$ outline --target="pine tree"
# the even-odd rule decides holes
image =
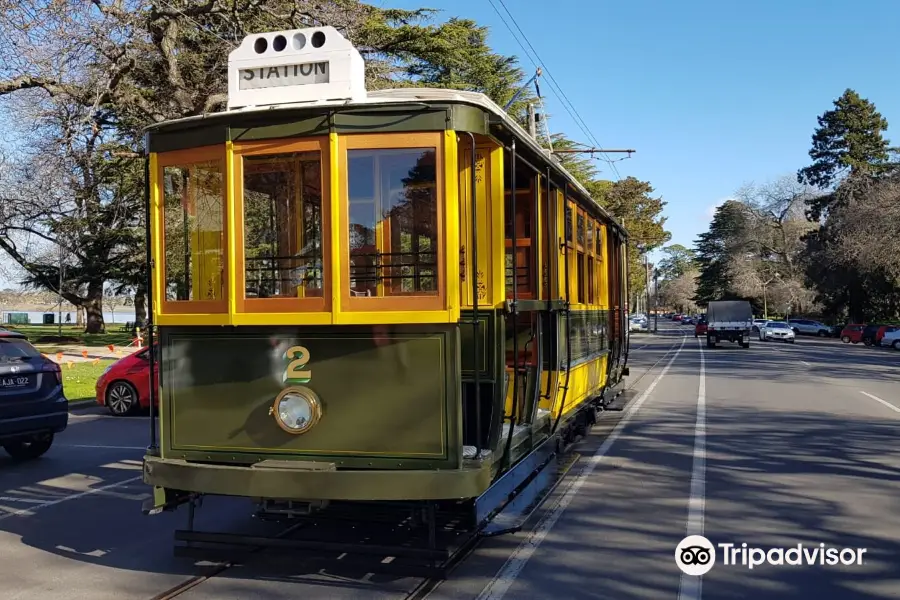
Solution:
[[[711,301],[735,298],[731,275],[729,271],[729,258],[744,250],[743,244],[744,232],[747,225],[747,218],[744,206],[739,201],[729,200],[718,208],[707,232],[700,234],[695,245],[696,262],[700,271],[697,281],[697,294],[695,300],[698,304],[705,304]]]
[[[808,153],[814,163],[798,171],[797,181],[822,188],[829,188],[845,174],[856,175],[865,174],[876,175],[891,170],[889,141],[881,135],[888,129],[888,122],[876,109],[875,105],[849,88],[834,103],[834,109],[827,111],[818,117],[818,127],[812,137],[812,147]],[[810,216],[817,221],[834,201],[834,195],[825,195],[812,199],[809,204]]]

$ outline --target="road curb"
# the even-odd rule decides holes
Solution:
[[[74,401],[69,403],[69,412],[75,412],[79,411],[84,410],[91,407],[97,406],[97,401],[93,399],[84,400]]]

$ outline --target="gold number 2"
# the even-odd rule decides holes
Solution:
[[[285,370],[283,377],[284,382],[290,381],[300,383],[308,383],[311,379],[311,370],[304,370],[309,360],[309,352],[304,346],[294,346],[285,351],[285,357],[289,362]]]

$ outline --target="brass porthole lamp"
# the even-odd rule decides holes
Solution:
[[[321,418],[323,413],[321,400],[314,391],[304,386],[293,386],[280,391],[268,413],[273,417],[280,428],[289,434],[298,435],[305,433],[315,426]]]

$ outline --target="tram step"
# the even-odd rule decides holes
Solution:
[[[635,390],[624,390],[607,405],[604,408],[605,411],[623,411],[634,398],[637,394]]]

